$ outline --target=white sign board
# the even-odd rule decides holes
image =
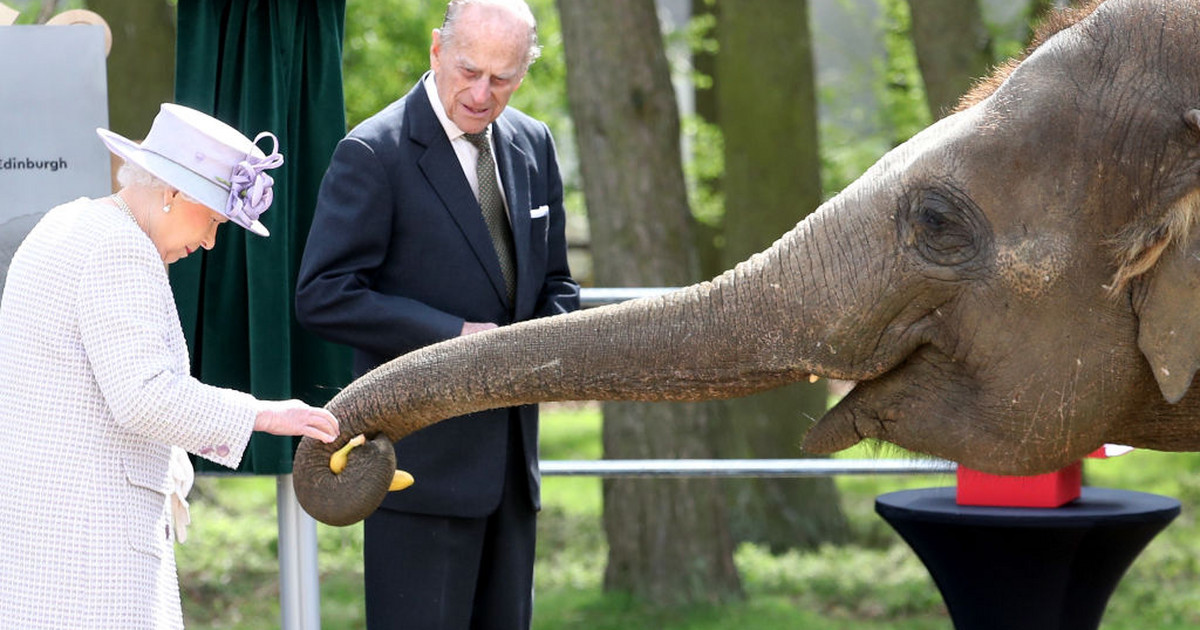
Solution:
[[[0,280],[6,274],[11,257],[23,238],[46,211],[59,204],[84,196],[101,197],[111,193],[111,164],[108,152],[94,130],[108,125],[104,27],[96,25],[58,25],[54,26],[0,26]]]

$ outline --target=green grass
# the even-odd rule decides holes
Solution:
[[[660,630],[782,630],[948,630],[952,627],[938,592],[918,559],[874,512],[874,497],[893,490],[954,484],[952,475],[914,476],[846,476],[836,479],[855,540],[851,545],[773,556],[753,545],[742,545],[735,556],[748,597],[741,602],[719,606],[695,606],[684,609],[653,609],[623,595],[602,592],[606,547],[600,520],[602,506],[599,478],[545,477],[536,572],[535,629]],[[268,477],[201,477],[193,494],[193,522],[188,543],[177,548],[186,622],[192,628],[252,630],[279,628],[275,480]],[[1184,513],[1148,547],[1131,568],[1110,600],[1102,630],[1179,629],[1200,627],[1200,531],[1193,511],[1200,505],[1200,453],[1177,454],[1138,451],[1112,460],[1089,460],[1085,469],[1089,485],[1146,491],[1179,498]],[[322,629],[337,630],[362,629],[361,525],[338,529],[319,524]],[[600,416],[596,406],[547,405],[543,416],[543,459],[594,459],[600,457]],[[905,457],[895,448],[867,445],[838,455],[851,458]]]

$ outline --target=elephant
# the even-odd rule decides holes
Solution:
[[[1200,360],[1200,231],[1194,229],[1200,205],[1200,0],[1101,0],[1057,14],[1043,25],[1029,51],[977,84],[955,110],[897,147],[766,249],[715,278],[661,295],[523,323],[442,342],[394,359],[350,383],[326,405],[341,421],[341,436],[330,445],[304,438],[294,459],[294,487],[301,506],[319,521],[339,526],[368,516],[384,497],[396,464],[391,443],[439,420],[487,408],[566,400],[695,401],[743,396],[815,376],[856,382],[852,390],[808,430],[801,446],[810,453],[834,453],[870,437],[996,475],[1025,475],[1053,471],[1073,463],[1107,442],[1167,451],[1200,450],[1200,395],[1189,389]],[[368,436],[339,475],[329,471],[330,453],[360,433]]]

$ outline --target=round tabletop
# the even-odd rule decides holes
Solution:
[[[1062,506],[1053,508],[993,507],[957,505],[955,487],[937,487],[893,492],[876,497],[876,511],[887,519],[895,518],[937,523],[1014,527],[1086,527],[1102,524],[1154,522],[1173,519],[1180,514],[1181,504],[1177,499],[1148,493],[1118,489],[1083,487],[1079,498]]]
[[[956,504],[956,487],[939,487],[887,493],[876,498],[876,510],[920,556],[941,592],[957,630],[1097,630],[1108,600],[1127,568],[1147,544],[1181,512],[1179,500],[1136,491],[1084,487],[1079,498],[1060,507],[1046,508],[965,506]]]

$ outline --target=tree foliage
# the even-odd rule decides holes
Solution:
[[[347,4],[343,54],[343,80],[348,124],[351,128],[406,94],[429,67],[429,49],[432,30],[440,25],[445,2],[441,0],[407,0],[403,2],[378,2],[370,0],[349,0]]]
[[[430,67],[429,51],[432,30],[441,26],[446,0],[347,0],[343,59],[343,68],[347,123],[351,128],[406,94]],[[571,214],[582,215],[585,209],[579,179],[573,127],[567,105],[566,86],[566,63],[562,50],[562,39],[558,13],[553,0],[527,0],[538,23],[539,41],[546,53],[532,65],[520,88],[514,94],[510,105],[547,123],[555,138],[564,180],[566,207]]]

